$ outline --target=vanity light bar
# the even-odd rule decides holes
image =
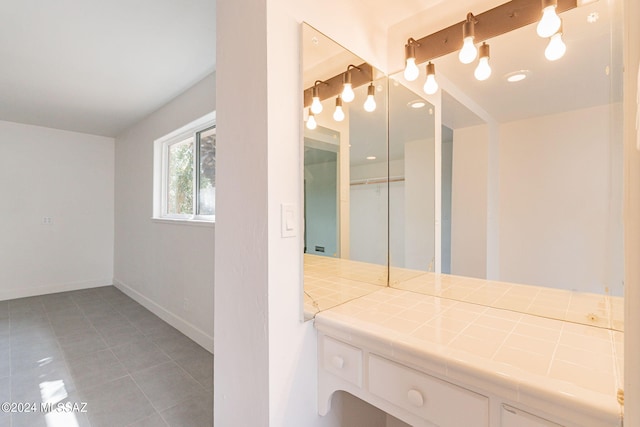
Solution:
[[[513,0],[474,16],[476,21],[474,26],[475,44],[539,21],[541,12],[541,0]],[[463,35],[461,29],[466,21],[466,19],[439,31],[419,39],[414,43],[415,53],[415,62],[420,64],[453,52],[459,51],[463,45]],[[576,8],[579,0],[557,0],[556,12],[559,13]]]
[[[351,80],[352,88],[356,88],[363,85],[368,84],[373,80],[373,68],[369,63],[365,63],[352,67],[351,66],[349,71]],[[323,84],[319,94],[320,101],[340,95],[342,92],[344,87],[343,76],[346,73],[341,73],[322,82]],[[304,90],[304,108],[308,107],[312,104],[313,86]]]

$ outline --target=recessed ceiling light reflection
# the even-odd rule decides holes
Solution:
[[[521,81],[526,79],[531,74],[530,71],[526,70],[520,70],[518,71],[512,72],[505,75],[505,78],[508,82],[513,83]]]
[[[427,104],[423,101],[421,100],[416,100],[409,102],[407,105],[411,108],[415,109],[419,109],[425,107],[426,105]]]
[[[376,160],[376,156],[367,156],[366,159],[369,160]]]

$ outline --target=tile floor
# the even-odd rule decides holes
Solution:
[[[0,427],[50,427],[185,426],[204,427],[213,425],[213,355],[114,287],[98,288],[32,297],[0,302],[0,402],[9,402],[13,405],[8,412],[0,411]],[[57,410],[42,411],[41,402],[66,405],[73,411]],[[24,404],[36,405],[36,412],[10,412],[24,409]]]

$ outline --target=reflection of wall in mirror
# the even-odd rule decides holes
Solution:
[[[313,150],[323,152],[317,156],[322,156],[324,161],[305,165],[304,176],[305,210],[305,241],[306,253],[334,257],[338,255],[337,240],[337,159],[339,155],[335,152],[325,151],[305,146],[305,156]]]
[[[617,126],[611,126],[620,104],[611,104],[503,124],[500,130],[500,253],[500,275],[502,280],[521,282],[589,292],[602,293],[607,286],[613,295],[622,295],[623,270],[622,213],[622,139]]]
[[[622,168],[620,139],[610,121],[617,106],[612,104],[500,124],[499,145],[500,168],[499,173],[499,280],[588,292],[603,293],[607,287],[613,295],[622,295],[622,243],[621,202]],[[488,147],[482,134],[487,126],[454,130],[452,180],[451,273],[485,278],[487,257],[487,164],[477,160],[487,158]]]
[[[451,274],[480,278],[486,278],[487,242],[487,162],[488,144],[488,125],[481,125],[453,130],[451,177],[451,255],[450,264]]]
[[[350,230],[351,256],[352,260],[384,265],[387,263],[387,255],[388,247],[387,243],[388,193],[387,183],[384,181],[387,175],[387,162],[377,162],[351,167],[350,204]],[[371,179],[374,183],[366,183]]]

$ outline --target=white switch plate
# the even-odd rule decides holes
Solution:
[[[282,203],[281,206],[281,237],[295,237],[297,234],[297,218],[296,205],[293,203]]]

